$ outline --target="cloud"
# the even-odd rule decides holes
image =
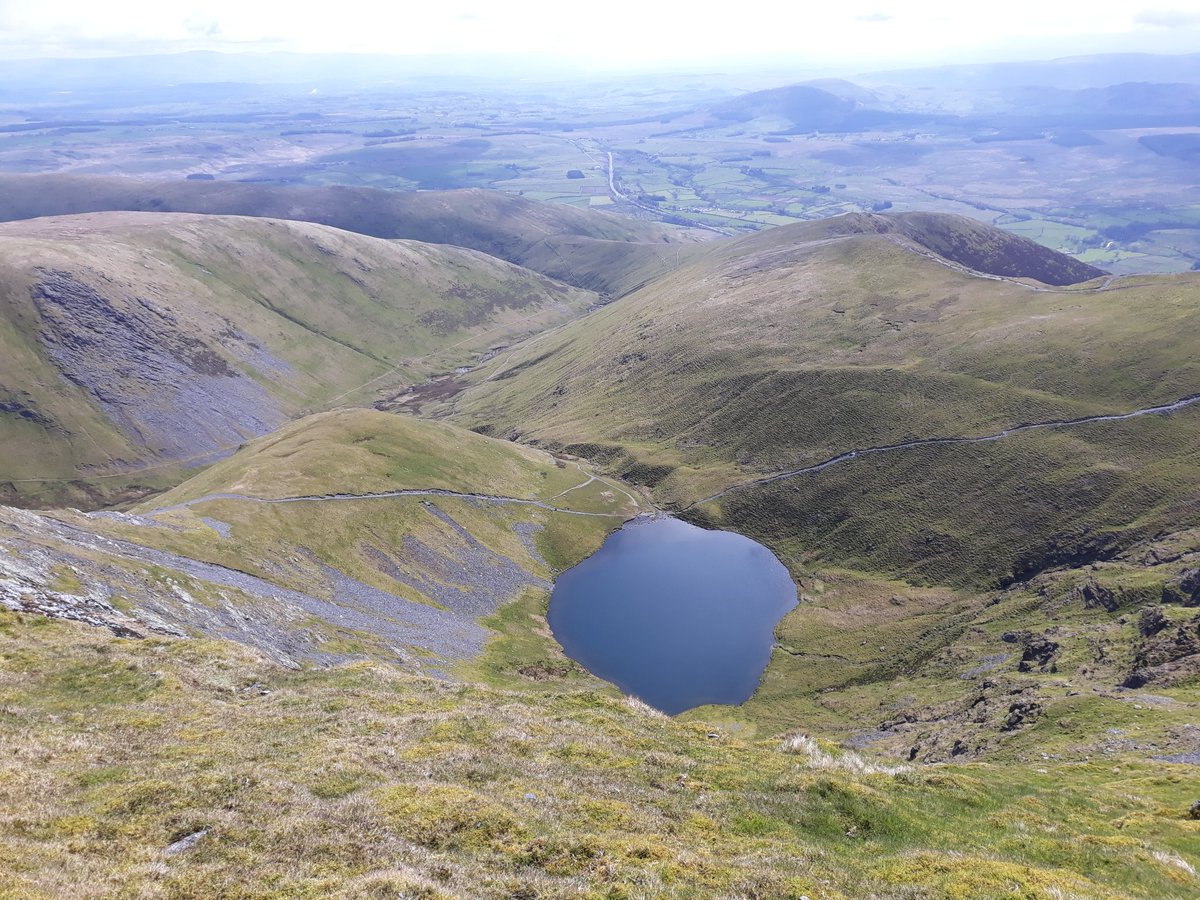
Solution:
[[[1136,15],[1133,20],[1135,24],[1159,28],[1176,28],[1200,25],[1200,12],[1183,10],[1144,10]]]
[[[855,17],[856,21],[868,23],[879,23],[893,20],[895,17],[889,14],[879,11]]]
[[[185,20],[184,25],[188,33],[193,37],[214,39],[222,36],[222,28],[219,19],[194,15]]]

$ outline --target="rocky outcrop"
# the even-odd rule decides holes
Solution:
[[[1150,637],[1169,627],[1170,621],[1159,607],[1146,607],[1140,614],[1138,623],[1139,633],[1142,637]]]
[[[21,399],[0,399],[0,415],[7,415],[14,416],[44,427],[49,427],[53,424],[51,420],[29,405]],[[21,393],[28,396],[27,392]]]
[[[1095,578],[1091,578],[1074,588],[1074,593],[1082,602],[1085,608],[1090,609],[1101,608],[1109,612],[1115,612],[1120,606],[1119,598],[1113,590],[1101,584]]]
[[[41,340],[64,377],[87,393],[125,435],[154,454],[173,459],[197,458],[208,452],[234,447],[248,438],[269,432],[286,418],[265,388],[252,378],[232,367],[226,357],[182,325],[171,311],[143,298],[106,296],[75,273],[43,270],[30,293],[41,319]],[[231,330],[221,339],[246,354],[258,352]]]
[[[1184,571],[1180,576],[1177,585],[1179,594],[1183,597],[1184,604],[1188,606],[1200,606],[1200,568],[1193,568]]]
[[[1024,649],[1018,667],[1019,672],[1030,672],[1036,669],[1043,672],[1056,672],[1057,668],[1054,661],[1059,649],[1059,644],[1042,635],[1035,635],[1030,632],[1005,632],[1001,639],[1008,643],[1016,643],[1022,645]]]
[[[1023,699],[1012,702],[1009,706],[1007,717],[1001,727],[1001,731],[1013,731],[1033,723],[1041,715],[1041,704],[1033,700]]]
[[[1175,626],[1163,624],[1141,641],[1129,674],[1122,685],[1129,688],[1138,688],[1150,683],[1165,686],[1176,684],[1200,676],[1200,614]]]
[[[97,627],[106,628],[121,637],[144,637],[151,631],[183,637],[183,632],[162,622],[150,622],[123,612],[115,606],[111,590],[105,584],[85,583],[80,579],[80,572],[63,559],[41,548],[24,545],[19,555],[0,542],[0,606],[16,612],[27,612],[81,622]]]

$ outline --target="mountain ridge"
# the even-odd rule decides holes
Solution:
[[[107,211],[170,212],[249,216],[311,222],[377,238],[414,240],[465,247],[518,264],[571,284],[609,293],[619,292],[623,274],[608,248],[614,243],[643,262],[653,260],[659,245],[680,241],[687,234],[678,229],[600,212],[526,200],[516,195],[478,189],[403,192],[353,187],[293,187],[226,181],[155,181],[132,178],[60,175],[0,175],[0,221]],[[590,263],[589,253],[602,254],[602,263]],[[560,247],[569,250],[564,259]]]
[[[132,484],[140,471],[159,469],[163,477],[229,452],[248,438],[265,433],[307,408],[378,387],[402,385],[472,359],[487,348],[578,314],[598,301],[598,297],[472,250],[412,242],[388,242],[308,223],[188,214],[98,213],[0,225],[5,357],[0,435],[5,441],[6,498],[72,496],[80,503],[91,489],[104,496],[119,490],[94,476]],[[149,477],[147,486],[160,486],[163,478]]]

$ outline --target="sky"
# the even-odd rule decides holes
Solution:
[[[320,4],[283,0],[105,0],[0,0],[0,59],[124,55],[194,50],[388,53],[405,55],[495,53],[568,59],[584,65],[611,69],[781,59],[811,62],[813,66],[872,67],[1041,58],[1119,51],[1174,53],[1200,52],[1200,0],[1169,0],[1159,5],[1108,0],[1006,0],[996,3],[972,3],[967,0],[840,0],[836,2],[732,3],[625,0],[570,4],[557,0],[437,0],[342,0]]]

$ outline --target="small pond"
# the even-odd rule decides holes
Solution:
[[[776,623],[796,605],[796,589],[785,566],[765,547],[739,534],[702,529],[670,517],[633,521],[608,537],[600,551],[558,577],[551,597],[548,619],[552,632],[568,655],[595,674],[665,713],[674,714],[703,704],[738,704],[751,697],[770,658]]]

